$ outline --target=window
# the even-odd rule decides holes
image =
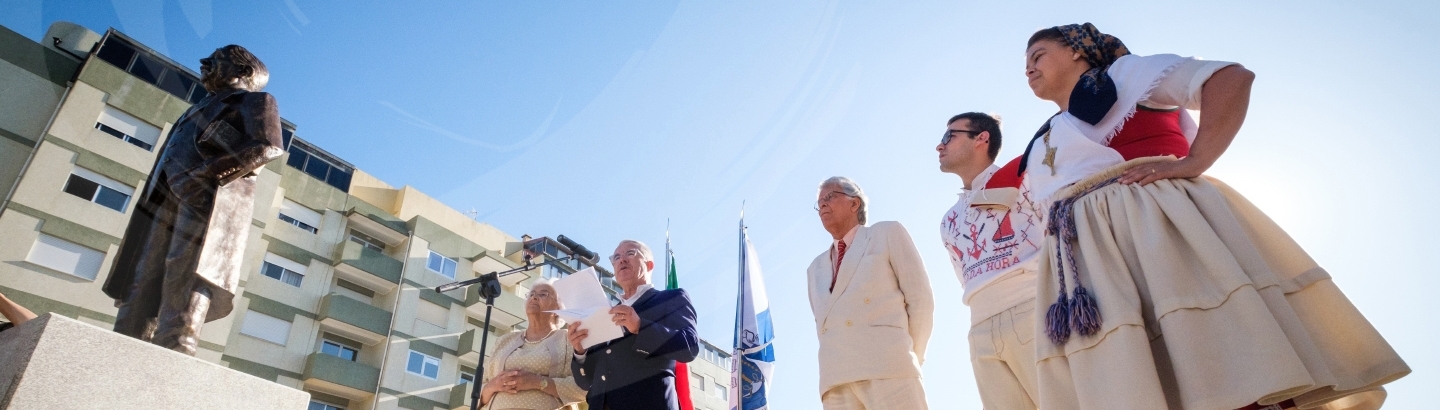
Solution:
[[[26,260],[37,265],[63,272],[93,281],[97,277],[99,268],[104,258],[104,253],[84,246],[42,233],[37,238]]]
[[[197,77],[189,72],[162,62],[160,58],[147,52],[141,51],[127,41],[113,35],[107,37],[95,55],[101,59],[133,75],[138,78],[193,104],[199,102],[206,94]]]
[[[64,186],[63,191],[81,198],[120,212],[124,212],[133,193],[133,188],[83,168],[76,167]]]
[[[365,247],[378,252],[384,252],[384,243],[358,231],[350,230],[349,241],[359,244]]]
[[[291,323],[285,320],[251,310],[246,312],[243,321],[240,333],[283,346],[287,344]]]
[[[337,278],[335,284],[331,289],[332,292],[344,295],[351,298],[368,304],[372,303],[375,292],[352,282]]]
[[[692,380],[692,388],[702,391],[702,392],[706,390],[706,380],[704,376],[691,372]]]
[[[357,349],[345,345],[328,339],[322,341],[320,352],[326,354],[341,358],[350,361],[355,361],[358,354]]]
[[[285,198],[281,205],[278,217],[282,221],[314,234],[319,232],[317,226],[320,225],[321,218],[320,214],[304,206]]]
[[[455,269],[457,263],[455,259],[443,256],[431,249],[427,263],[427,268],[432,271],[443,275],[452,279],[456,278]]]
[[[260,273],[265,276],[272,278],[296,287],[300,286],[304,276],[305,266],[298,263],[271,253],[266,253]]]
[[[319,149],[309,145],[302,140],[292,139],[288,151],[290,155],[287,161],[288,166],[302,171],[309,175],[343,191],[348,192],[353,172],[353,168],[330,156]]]
[[[435,381],[438,377],[439,359],[411,350],[409,354],[406,370],[410,373],[422,376]]]
[[[96,129],[148,151],[152,151],[160,136],[160,129],[113,107],[107,105],[101,113],[95,125]]]
[[[327,403],[318,401],[310,401],[307,410],[346,410],[342,407]]]
[[[716,382],[715,387],[715,396],[722,398],[728,398],[728,387]]]
[[[463,369],[459,371],[459,376],[457,381],[457,385],[461,384],[474,383],[474,376],[473,371]]]

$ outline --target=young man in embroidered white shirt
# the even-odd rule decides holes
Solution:
[[[942,218],[940,229],[943,243],[964,290],[963,301],[970,308],[972,326],[968,335],[972,365],[984,408],[991,410],[1036,409],[1037,385],[1035,367],[1035,286],[1038,250],[1043,246],[1044,232],[1041,214],[1030,198],[1028,186],[1018,172],[1018,159],[998,168],[994,162],[1002,143],[999,119],[983,113],[969,112],[952,117],[937,149],[940,171],[960,176],[963,186],[958,201]]]

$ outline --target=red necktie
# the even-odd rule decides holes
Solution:
[[[838,271],[840,267],[840,264],[845,254],[847,247],[846,243],[840,240],[837,244],[837,256],[834,265],[832,275],[832,282],[828,290],[832,292],[838,277]]]

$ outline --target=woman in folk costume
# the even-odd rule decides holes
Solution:
[[[1239,65],[1167,55],[1134,56],[1116,39],[1087,24],[1048,28],[1033,35],[1026,50],[1028,83],[1037,96],[1056,103],[1061,110],[1039,130],[1027,149],[1022,168],[1036,198],[1047,198],[1047,234],[1036,295],[1045,318],[1036,324],[1051,342],[1036,344],[1040,409],[1171,409],[1302,408],[1357,409],[1378,408],[1385,398],[1382,385],[1409,374],[1409,368],[1315,262],[1276,224],[1226,184],[1201,174],[1219,158],[1237,133],[1245,117],[1254,74]],[[1185,109],[1200,109],[1198,128]]]

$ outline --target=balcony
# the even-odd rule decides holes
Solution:
[[[473,270],[477,276],[493,272],[503,271],[522,266],[522,265],[509,260],[500,255],[499,251],[487,251],[474,258],[472,265]],[[502,284],[507,287],[512,287],[527,279],[540,275],[541,267],[537,266],[535,268],[527,271],[522,271],[500,277],[499,279]]]
[[[408,238],[404,222],[397,219],[393,220],[385,220],[376,209],[368,212],[359,205],[349,210],[346,215],[349,227],[384,242],[388,246],[396,246]]]
[[[465,332],[460,336],[457,351],[458,357],[462,362],[471,363],[478,363],[482,340],[480,336],[485,333],[477,329],[473,329]],[[485,347],[486,349],[485,354],[488,356],[493,353],[500,335],[492,332],[490,333]]]
[[[523,299],[511,292],[502,291],[500,295],[496,297],[494,304],[495,308],[491,316],[492,325],[502,328],[512,326],[524,322],[526,318]],[[485,316],[486,306],[478,292],[479,286],[472,286],[466,289],[465,305],[468,313],[471,317],[483,320]]]
[[[448,408],[453,410],[468,409],[471,401],[471,390],[472,388],[470,383],[464,383],[452,387],[449,395]]]
[[[331,293],[322,298],[318,315],[322,328],[345,337],[357,340],[367,345],[375,344],[383,340],[389,332],[392,313],[374,306],[336,293]]]
[[[336,262],[335,271],[338,277],[362,286],[379,294],[387,294],[396,289],[402,277],[403,263],[382,253],[352,241],[346,241]]]
[[[303,374],[303,382],[307,388],[333,394],[352,399],[364,399],[370,397],[376,391],[380,373],[379,369],[356,362],[318,352],[308,355]]]

